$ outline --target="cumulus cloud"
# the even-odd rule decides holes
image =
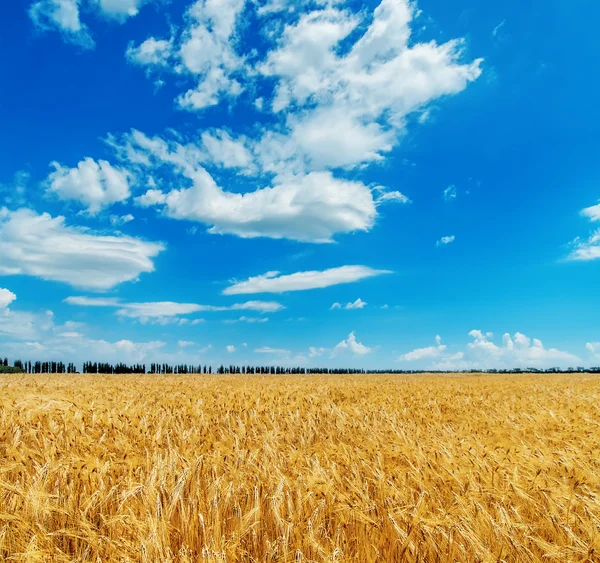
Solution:
[[[408,1],[383,0],[375,10],[370,25],[363,27],[368,16],[331,7],[302,13],[295,24],[286,25],[278,39],[276,48],[270,51],[259,69],[262,74],[277,81],[271,109],[287,116],[285,135],[293,149],[288,151],[290,159],[306,158],[312,167],[353,167],[360,164],[382,160],[395,145],[406,123],[406,117],[441,96],[460,92],[481,74],[479,59],[465,64],[461,63],[463,42],[455,40],[443,44],[411,42],[411,25],[415,9]],[[339,48],[352,34],[359,37],[350,45]],[[357,35],[358,28],[367,30]]]
[[[260,276],[252,277],[245,281],[235,283],[223,291],[223,295],[268,293],[281,293],[291,291],[298,291],[329,287],[336,285],[353,282],[391,272],[384,270],[378,270],[363,266],[344,266],[320,271],[313,271],[297,272],[293,274],[283,275],[276,271],[272,271]]]
[[[374,350],[368,347],[361,343],[357,341],[356,337],[354,332],[351,332],[347,339],[343,340],[337,344],[334,348],[331,353],[332,358],[345,352],[349,352],[356,356],[363,356],[372,352]]]
[[[435,337],[437,345],[423,348],[418,348],[400,356],[399,360],[409,362],[440,357],[447,349],[446,345],[441,344],[441,338],[439,335]]]
[[[587,239],[577,239],[572,243],[573,249],[569,257],[570,260],[577,261],[592,261],[600,258],[600,229],[596,229]]]
[[[16,294],[9,290],[5,288],[0,288],[0,309],[3,309],[9,306],[16,298]]]
[[[228,345],[227,344],[226,349],[228,353],[232,353],[236,351],[236,349],[234,345]]]
[[[337,302],[333,304],[330,308],[330,310],[341,309],[349,310],[356,309],[361,309],[369,305],[360,298],[359,297],[356,301],[347,303],[345,306]]]
[[[48,177],[47,182],[48,186],[47,191],[57,195],[60,200],[76,200],[86,207],[88,212],[93,215],[114,203],[126,201],[130,197],[129,180],[129,175],[126,171],[112,166],[109,162],[102,160],[97,162],[90,158],[85,158],[74,168],[67,168],[56,162],[51,163],[55,170]]]
[[[173,44],[172,40],[161,40],[150,37],[136,47],[133,43],[130,43],[126,51],[126,57],[129,62],[144,66],[164,66],[168,64],[169,60],[173,53]]]
[[[589,218],[592,221],[600,221],[600,202],[599,204],[586,208],[581,211],[581,214],[585,217]]]
[[[437,346],[417,349],[401,356],[400,360],[406,361],[419,362],[419,369],[453,370],[474,369],[506,369],[519,368],[524,369],[529,367],[541,369],[551,367],[569,367],[580,361],[578,357],[570,353],[554,348],[546,348],[538,338],[531,338],[519,332],[512,335],[507,333],[503,335],[501,344],[494,343],[493,334],[489,332],[485,333],[480,330],[473,330],[468,334],[472,339],[463,350],[452,352],[441,344],[441,339],[437,336]]]
[[[451,236],[445,236],[441,238],[441,239],[437,241],[436,246],[444,246],[450,244],[455,241],[455,236],[453,235]]]
[[[39,0],[32,3],[29,9],[29,16],[36,27],[41,30],[55,30],[61,33],[64,40],[86,49],[91,49],[95,47],[95,43],[88,28],[81,20],[81,8],[85,7],[90,11],[94,10],[101,16],[122,22],[138,14],[139,10],[143,5],[155,0]]]
[[[266,109],[263,95],[255,100],[256,108],[277,114],[273,126],[265,129],[252,150],[263,170],[273,172],[292,171],[297,174],[336,168],[349,168],[382,161],[398,142],[406,125],[408,115],[415,112],[422,117],[431,101],[463,90],[481,74],[481,59],[464,62],[464,43],[460,40],[420,43],[413,38],[411,29],[416,8],[407,0],[383,0],[371,14],[366,10],[356,13],[336,7],[334,2],[303,2],[292,7],[300,13],[291,23],[275,27],[265,20],[257,23],[271,29],[264,36],[267,43],[266,55],[262,58],[254,51],[239,54],[238,28],[248,4],[243,0],[226,0],[217,4],[200,0],[188,8],[185,27],[175,41],[150,37],[138,47],[131,46],[128,52],[135,62],[153,67],[161,66],[170,57],[169,71],[198,79],[198,85],[177,97],[182,108],[198,110],[217,104],[223,99],[235,99],[246,89],[252,92],[258,75],[263,77],[262,86],[272,88],[270,107]],[[260,6],[258,13],[271,12],[271,8]],[[288,4],[280,0],[268,4]]]
[[[236,27],[245,5],[245,0],[226,0],[219,2],[212,2],[208,0],[198,0],[191,5],[184,14],[185,24],[179,36],[166,39],[150,37],[138,46],[130,44],[127,51],[127,56],[130,61],[156,71],[167,67],[170,72],[187,76],[196,81],[196,86],[178,96],[177,101],[181,109],[201,110],[218,104],[221,98],[226,96],[237,97],[244,90],[239,80],[244,72],[244,60],[236,52]]]
[[[226,168],[233,168],[248,169],[253,167],[253,157],[244,138],[238,138],[234,139],[227,131],[221,130],[216,130],[212,131],[205,131],[201,136],[202,145],[207,154],[207,160],[216,165]]]
[[[182,176],[185,187],[164,192],[153,187],[135,200],[138,205],[146,207],[155,205],[163,208],[164,214],[172,218],[201,222],[209,225],[209,232],[215,234],[232,234],[245,238],[265,237],[290,239],[307,242],[324,243],[332,242],[334,235],[370,230],[376,222],[378,204],[402,199],[395,193],[387,201],[381,193],[386,191],[378,186],[371,187],[359,182],[336,178],[330,171],[293,174],[275,177],[269,186],[242,193],[224,190],[202,164],[210,161],[214,166],[234,168],[244,166],[248,158],[248,152],[243,140],[234,139],[224,132],[219,130],[203,134],[201,144],[185,144],[156,137],[151,138],[136,130],[120,138],[110,137],[108,141],[120,159],[143,174],[162,169],[166,165]],[[379,195],[375,200],[374,191]]]
[[[86,49],[94,48],[95,44],[86,25],[81,22],[80,17],[80,0],[40,0],[31,5],[29,11],[29,15],[35,26],[41,30],[49,30],[53,29],[59,31],[65,41],[75,44]]]
[[[63,282],[76,287],[98,290],[107,290],[123,282],[137,280],[139,275],[154,271],[153,259],[165,249],[163,244],[121,235],[98,235],[85,228],[66,226],[64,216],[53,217],[47,213],[39,215],[28,209],[13,211],[2,208],[0,212],[0,275],[29,275],[48,280]]]

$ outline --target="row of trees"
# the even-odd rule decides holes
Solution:
[[[396,369],[376,370],[337,368],[295,367],[269,366],[252,366],[220,365],[213,373],[222,374],[264,374],[269,375],[328,374],[410,374],[433,373],[429,370],[400,370]],[[173,366],[165,363],[152,363],[147,371],[146,364],[129,365],[122,363],[112,364],[105,362],[83,362],[82,373],[95,374],[213,374],[212,366],[202,365],[197,366],[182,364]],[[0,373],[25,373],[32,374],[79,373],[74,363],[53,362],[24,362],[16,359],[11,367],[7,358],[0,359]],[[508,369],[464,370],[459,373],[497,373],[501,374],[520,373],[600,373],[600,367],[586,368],[582,367],[562,369],[556,367],[545,369],[531,368],[522,369]],[[435,372],[437,373],[450,373],[450,370]]]
[[[32,374],[36,374],[49,373],[53,374],[62,373],[77,373],[76,367],[73,363],[65,364],[59,361],[42,362],[38,361],[32,363],[31,361],[25,362],[19,360],[15,360],[12,367],[11,371]],[[5,356],[4,361],[0,361],[0,366],[4,368],[10,367],[8,360]],[[9,370],[1,370],[5,372]]]

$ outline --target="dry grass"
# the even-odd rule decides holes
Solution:
[[[68,376],[7,376],[0,378],[0,558],[4,561],[85,562],[327,562],[459,562],[600,561],[600,378],[589,376],[448,377],[354,376],[342,377]]]

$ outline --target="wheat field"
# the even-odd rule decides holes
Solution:
[[[0,560],[27,562],[397,562],[461,562],[600,561],[600,378],[587,375],[527,376],[5,376],[0,378]]]

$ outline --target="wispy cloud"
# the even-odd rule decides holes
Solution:
[[[272,271],[260,276],[252,277],[245,281],[235,283],[223,291],[224,295],[267,293],[282,293],[292,291],[299,291],[322,288],[353,282],[391,272],[387,270],[378,270],[363,266],[343,266],[321,271],[307,271],[284,275],[276,271]]]

